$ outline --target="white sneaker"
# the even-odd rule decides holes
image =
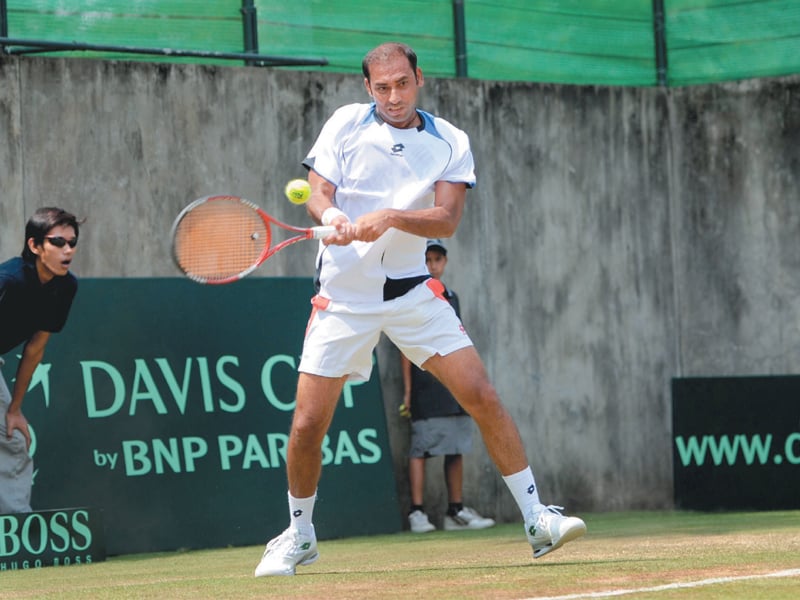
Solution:
[[[495,522],[493,519],[481,516],[477,511],[468,507],[463,507],[455,516],[446,515],[444,518],[444,530],[461,530],[470,529],[475,530],[488,528],[494,526]]]
[[[310,535],[305,535],[290,527],[267,544],[261,560],[255,570],[255,577],[279,575],[294,575],[296,565],[309,565],[318,559],[317,543],[313,528]]]
[[[587,529],[584,521],[576,517],[563,516],[559,511],[564,507],[537,505],[531,514],[526,520],[525,526],[527,538],[533,549],[533,557],[538,558],[585,534]]]
[[[408,515],[408,518],[410,526],[410,530],[414,533],[427,533],[435,530],[436,528],[429,520],[427,514],[419,510],[416,510]]]

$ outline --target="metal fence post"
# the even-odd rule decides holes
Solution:
[[[456,77],[468,77],[467,68],[466,34],[465,27],[465,21],[464,4],[463,0],[453,0],[452,4],[453,8],[454,27],[455,55]]]
[[[656,77],[658,85],[664,87],[668,86],[667,71],[667,54],[664,4],[664,0],[653,0],[653,22],[655,47]]]
[[[0,38],[4,38],[8,37],[7,7],[7,3],[6,0],[0,0]],[[5,54],[5,46],[0,42],[0,54]]]
[[[259,50],[258,37],[257,11],[253,0],[242,0],[242,6],[241,11],[243,24],[244,52],[249,53],[258,54]],[[247,60],[245,62],[246,65],[252,65],[256,62]]]

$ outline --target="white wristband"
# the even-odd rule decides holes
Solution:
[[[322,225],[329,226],[334,219],[339,216],[344,216],[347,218],[345,213],[339,209],[335,207],[329,207],[322,213],[321,217],[321,221]]]

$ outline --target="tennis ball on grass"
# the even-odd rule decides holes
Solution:
[[[291,203],[299,205],[307,202],[311,194],[311,188],[308,182],[302,179],[293,179],[286,184],[285,191],[286,196]]]

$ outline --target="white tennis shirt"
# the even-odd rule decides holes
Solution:
[[[325,124],[303,164],[336,186],[334,204],[353,221],[363,214],[385,208],[414,210],[433,207],[434,201],[434,184],[439,181],[466,184],[469,189],[475,185],[474,163],[467,135],[445,120],[418,109],[422,124],[419,128],[397,129],[384,122],[377,114],[373,104],[348,104],[336,110]],[[383,287],[387,278],[400,279],[428,274],[425,262],[426,239],[391,228],[374,242],[354,242],[348,246],[320,245],[317,257],[320,296],[342,303],[383,303]]]

